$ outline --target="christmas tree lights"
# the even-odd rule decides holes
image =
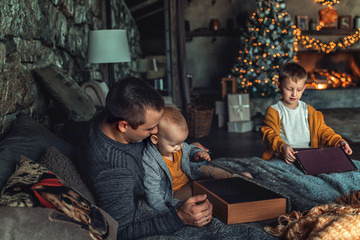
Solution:
[[[293,59],[294,53],[292,47],[295,40],[293,36],[293,24],[290,15],[285,11],[286,5],[283,0],[258,0],[256,9],[251,16],[249,20],[247,30],[241,38],[243,44],[232,70],[232,74],[237,77],[238,88],[239,92],[248,92],[251,96],[258,97],[265,97],[275,95],[277,91],[275,84],[278,77],[278,72],[280,67],[283,63]]]

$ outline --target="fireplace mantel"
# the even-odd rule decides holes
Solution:
[[[355,31],[351,29],[323,29],[319,31],[311,30],[303,30],[302,33],[303,35],[316,36],[318,36],[330,35],[343,36],[350,35]]]
[[[360,108],[360,88],[346,88],[342,89],[330,89],[320,90],[306,89],[304,92],[301,100],[311,105],[317,109],[333,109],[356,108]]]

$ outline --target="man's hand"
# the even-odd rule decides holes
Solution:
[[[282,151],[284,156],[284,161],[288,164],[289,164],[293,163],[296,159],[295,155],[294,154],[298,152],[295,152],[291,146],[285,143],[284,143],[282,147]]]
[[[206,225],[211,222],[212,216],[212,211],[213,207],[212,205],[208,200],[206,194],[202,194],[204,195],[198,195],[190,197],[189,199],[182,203],[182,204],[177,210],[178,215],[180,218],[184,223],[184,224],[198,227],[202,227]]]
[[[337,145],[338,146],[342,147],[342,148],[347,155],[351,155],[352,154],[352,150],[349,145],[345,140],[341,140]]]
[[[199,148],[204,151],[207,152],[209,152],[209,149],[205,148],[203,145],[198,142],[192,142],[194,143],[190,143],[193,145],[198,148]]]
[[[196,152],[194,155],[195,162],[196,161],[198,162],[203,161],[211,161],[211,159],[209,153],[208,153],[204,151],[198,151],[200,152]]]

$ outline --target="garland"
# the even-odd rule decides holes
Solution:
[[[316,0],[316,2],[323,5],[323,6],[327,6],[329,7],[336,4],[340,3],[340,0]]]
[[[352,46],[359,41],[360,37],[360,28],[356,30],[351,34],[342,38],[337,42],[324,43],[317,39],[302,34],[300,29],[295,26],[293,26],[295,29],[293,33],[295,41],[294,48],[295,52],[299,51],[298,50],[298,45],[301,45],[308,49],[313,49],[327,54],[334,51],[338,48],[342,48],[345,49]],[[318,3],[331,8],[331,6],[340,3],[340,0],[314,0]],[[326,25],[322,21],[316,28],[317,32]]]
[[[305,36],[301,34],[301,30],[294,26],[295,29],[293,33],[294,35],[295,42],[294,43],[294,49],[297,53],[298,49],[298,45],[301,45],[308,49],[312,49],[320,51],[328,54],[329,53],[337,49],[337,48],[341,48],[345,49],[352,46],[356,43],[359,42],[360,36],[360,28],[355,31],[351,34],[340,39],[337,43],[333,42],[328,43],[324,43],[319,40],[314,38],[310,38],[309,36]]]

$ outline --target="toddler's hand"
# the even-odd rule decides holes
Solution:
[[[345,140],[341,140],[337,145],[338,146],[342,147],[342,148],[347,155],[351,155],[352,154],[352,150],[349,145]]]
[[[288,164],[289,164],[293,163],[296,159],[295,155],[294,154],[296,153],[291,146],[285,143],[284,144],[282,147],[282,151],[284,156],[284,161]]]
[[[209,153],[208,153],[204,151],[200,151],[196,153],[195,153],[194,157],[195,161],[199,162],[202,161],[206,160],[207,161],[211,161],[211,159]]]

